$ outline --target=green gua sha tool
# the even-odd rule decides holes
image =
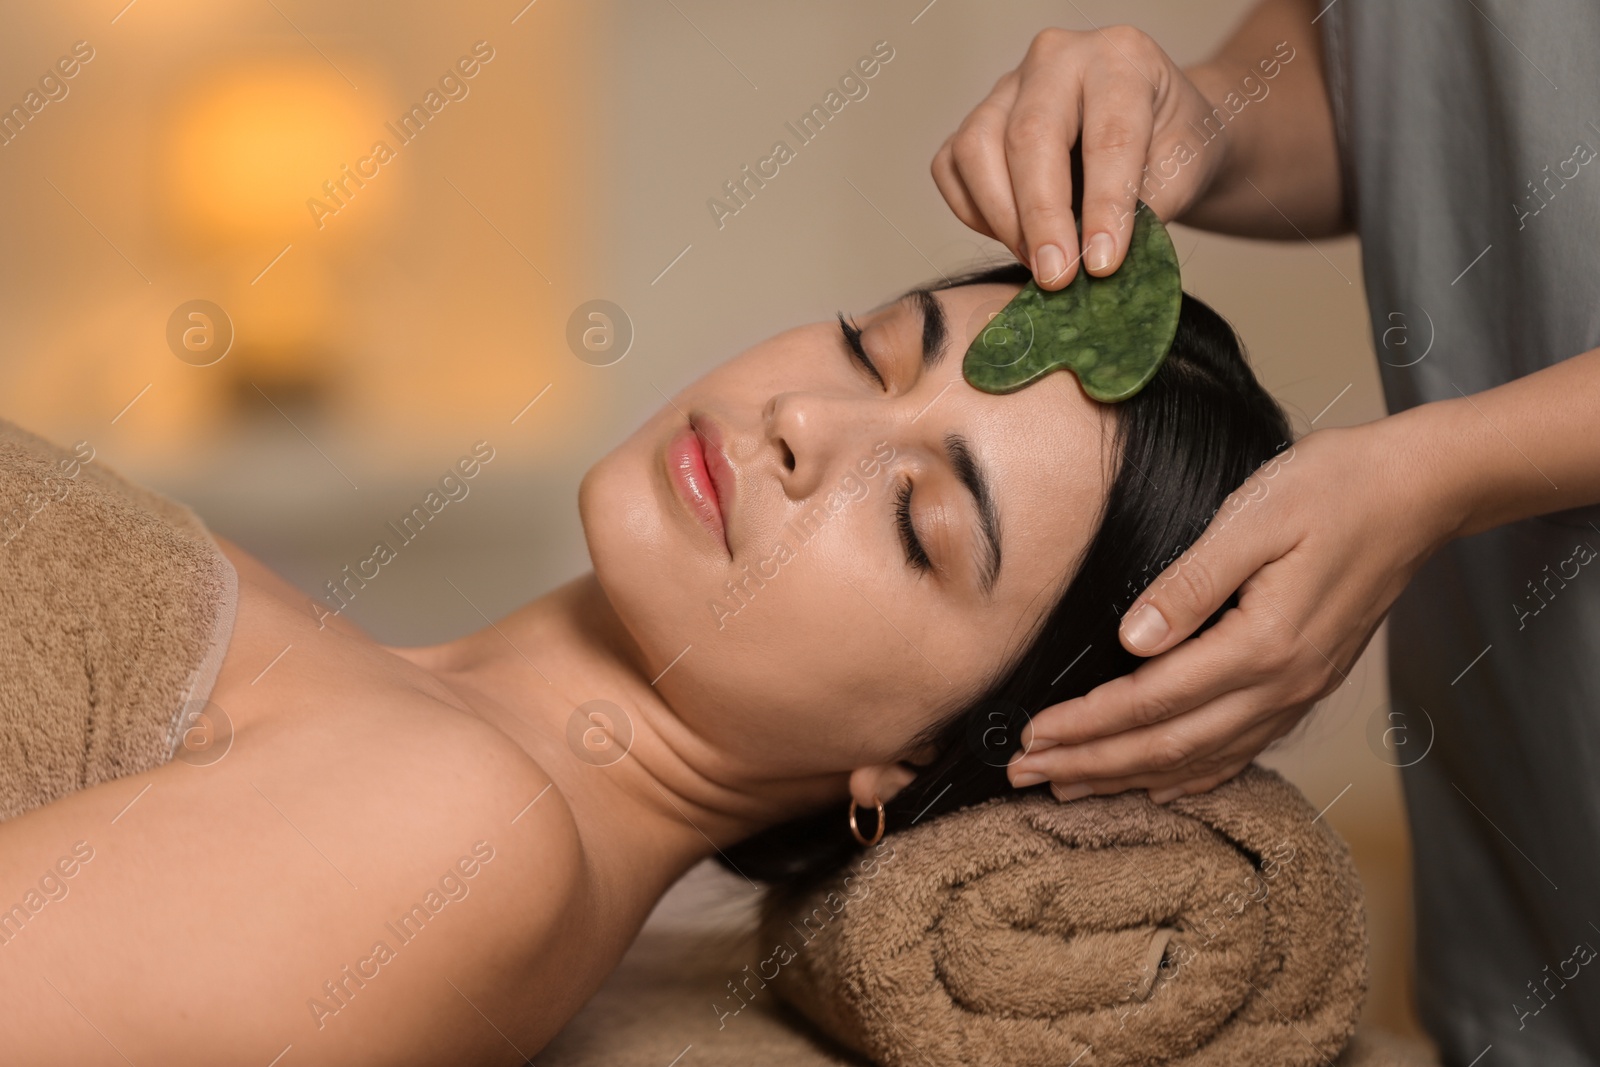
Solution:
[[[1118,402],[1133,396],[1151,380],[1168,352],[1176,332],[1182,295],[1178,258],[1166,228],[1154,211],[1140,200],[1135,209],[1131,244],[1123,264],[1110,276],[1096,277],[1081,268],[1065,289],[1042,291],[1033,279],[976,335],[963,360],[963,375],[970,384],[985,392],[1001,394],[1015,391],[1063,366],[1072,370],[1089,396],[1101,402]]]

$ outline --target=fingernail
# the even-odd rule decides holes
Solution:
[[[1101,232],[1093,235],[1085,246],[1084,262],[1089,269],[1097,272],[1105,269],[1110,265],[1114,244],[1109,234]]]
[[[1059,786],[1054,790],[1058,800],[1066,802],[1086,797],[1093,792],[1093,786],[1087,783],[1076,783],[1067,785]]]
[[[1129,643],[1141,651],[1152,649],[1164,639],[1169,630],[1168,623],[1154,605],[1147,602],[1132,615],[1126,625],[1126,635]]]
[[[1017,775],[1012,781],[1012,785],[1017,788],[1022,788],[1039,784],[1046,781],[1046,776],[1042,774],[1034,772],[1028,772]]]
[[[1036,281],[1042,284],[1054,283],[1065,272],[1067,264],[1066,258],[1061,248],[1054,244],[1045,244],[1036,250],[1034,258],[1034,273]]]
[[[1174,788],[1148,793],[1149,797],[1152,802],[1163,805],[1184,795],[1184,790],[1181,788]]]

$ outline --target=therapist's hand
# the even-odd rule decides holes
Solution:
[[[1085,32],[1048,28],[1035,37],[1020,67],[1006,74],[938,151],[931,167],[935,182],[955,214],[970,227],[1005,244],[1031,270],[1042,289],[1061,289],[1075,277],[1080,257],[1092,275],[1108,275],[1122,263],[1131,238],[1131,211],[1140,197],[1166,222],[1181,216],[1204,191],[1221,166],[1230,137],[1219,137],[1194,151],[1185,146],[1213,109],[1203,94],[1151,37],[1128,25]],[[1082,132],[1084,241],[1080,243],[1072,211],[1070,151]],[[1145,181],[1146,163],[1157,180]]]
[[[1439,472],[1450,466],[1437,452],[1426,406],[1360,426],[1315,430],[1262,466],[1228,499],[1193,546],[1155,580],[1124,614],[1119,635],[1125,649],[1151,658],[1133,672],[1038,713],[1021,735],[1024,756],[1007,767],[1013,785],[1030,785],[1024,774],[1043,775],[1059,800],[1143,788],[1158,802],[1209,789],[1240,772],[1266,745],[1291,730],[1312,704],[1338,687],[1401,591],[1425,560],[1463,527],[1466,511]],[[1193,640],[1184,640],[1238,588],[1239,604]]]

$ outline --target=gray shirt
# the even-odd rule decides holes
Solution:
[[[1390,706],[1372,714],[1404,732],[1407,745],[1386,748],[1402,771],[1414,845],[1419,1010],[1450,1065],[1561,1067],[1600,1061],[1600,650],[1600,506],[1533,518],[1453,542],[1425,565],[1390,613]],[[1364,276],[1386,400],[1391,411],[1489,389],[1600,345],[1600,5],[1591,0],[1333,0],[1320,18],[1345,179],[1361,240]],[[1519,428],[1505,425],[1506,448],[1515,448]]]

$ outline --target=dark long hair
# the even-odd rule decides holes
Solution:
[[[1143,660],[1122,648],[1117,633],[1122,612],[1162,570],[1198,539],[1226,498],[1260,465],[1290,444],[1290,430],[1281,407],[1255,378],[1233,328],[1206,304],[1184,293],[1175,339],[1156,376],[1134,397],[1114,405],[1115,468],[1097,531],[1081,554],[1057,602],[1015,662],[1001,665],[978,700],[924,731],[906,750],[911,752],[931,742],[936,755],[884,808],[888,832],[998,796],[1028,793],[1011,787],[1005,771],[1026,720],[1047,706],[1084,694],[1105,681],[1132,672]],[[861,849],[850,833],[843,803],[771,827],[723,851],[721,863],[775,888],[798,892],[841,868]],[[952,278],[934,289],[988,283],[1024,284],[1031,276],[1024,265],[1012,264]],[[1204,631],[1238,601],[1236,593],[1196,631]],[[862,830],[870,838],[877,813],[864,812]]]

